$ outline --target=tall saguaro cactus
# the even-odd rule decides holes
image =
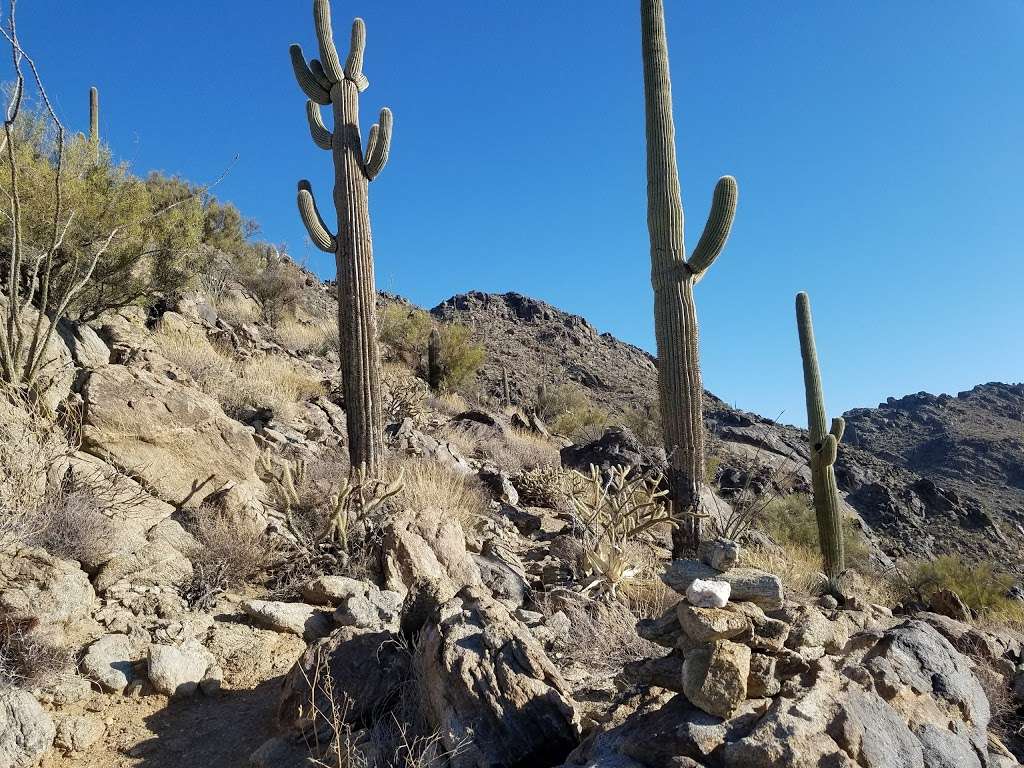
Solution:
[[[94,86],[89,90],[90,98],[89,112],[90,118],[90,128],[89,139],[94,152],[96,162],[99,162],[100,146],[99,121],[99,102],[98,89]]]
[[[665,448],[670,461],[669,474],[670,492],[679,512],[686,515],[680,528],[674,533],[673,548],[675,557],[695,548],[701,537],[700,487],[705,471],[701,374],[699,364],[698,331],[693,289],[722,250],[729,235],[739,195],[735,179],[724,175],[716,185],[709,220],[692,256],[686,260],[683,213],[676,158],[674,121],[663,0],[641,0],[642,38],[646,115],[648,210],[659,378],[659,392]]]
[[[363,71],[365,24],[359,17],[353,21],[349,54],[342,66],[333,38],[329,0],[314,0],[313,8],[320,58],[306,62],[300,45],[291,45],[290,52],[296,79],[307,97],[307,116],[312,139],[318,147],[332,152],[335,169],[334,201],[337,214],[337,234],[332,234],[318,211],[308,180],[298,183],[298,208],[311,239],[322,251],[336,254],[342,370],[351,466],[364,467],[369,474],[377,471],[383,451],[379,363],[376,324],[376,296],[372,242],[368,202],[368,185],[380,172],[389,158],[393,116],[388,108],[381,109],[379,122],[371,127],[364,151],[359,125],[359,94],[369,86]],[[320,105],[333,107],[333,130],[328,130],[321,117]]]
[[[796,296],[796,311],[805,386],[810,448],[810,465],[812,476],[813,501],[815,509],[825,573],[833,589],[837,588],[839,579],[844,569],[844,546],[840,505],[834,470],[838,446],[845,428],[845,420],[841,417],[833,418],[830,429],[826,429],[826,414],[808,294],[801,292]]]
[[[441,357],[442,350],[441,349],[442,343],[440,334],[437,328],[432,328],[428,338],[427,373],[428,384],[434,392],[440,392],[443,375],[443,371]]]

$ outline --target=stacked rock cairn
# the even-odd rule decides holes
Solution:
[[[780,658],[788,655],[785,644],[790,632],[790,624],[765,614],[782,609],[784,602],[783,585],[777,576],[750,567],[737,567],[741,548],[734,542],[720,538],[701,542],[697,559],[674,560],[663,577],[666,583],[684,598],[660,618],[641,621],[637,628],[642,637],[673,650],[672,654],[659,661],[661,685],[682,692],[693,705],[714,716],[728,718],[747,698],[763,698],[779,694],[780,686],[776,666]]]

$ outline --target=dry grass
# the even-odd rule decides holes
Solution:
[[[760,569],[776,575],[780,578],[788,592],[805,596],[809,596],[819,591],[823,580],[822,563],[819,549],[796,543],[781,544],[778,552],[745,547],[742,551],[743,565]]]
[[[303,322],[293,319],[282,319],[273,330],[274,338],[282,347],[297,354],[306,353],[322,354],[331,348],[338,349],[338,329],[336,324],[327,321],[317,322]]]
[[[96,478],[92,484],[81,483],[77,485],[65,482],[49,489],[46,496],[35,512],[35,533],[27,540],[30,544],[41,547],[53,555],[62,559],[77,561],[84,564],[94,563],[110,552],[110,546],[116,531],[108,516],[109,511],[116,505],[127,504],[127,500],[118,498],[112,483]],[[105,495],[97,486],[100,482],[108,485],[113,493]]]
[[[203,333],[192,333],[184,334],[172,331],[158,330],[152,335],[152,340],[158,352],[170,362],[187,372],[204,393],[214,396],[229,384],[233,377],[232,362],[226,351],[214,346]]]
[[[464,396],[456,392],[448,392],[438,393],[428,398],[427,403],[432,409],[449,417],[452,417],[469,409],[469,404]]]
[[[490,502],[480,482],[473,477],[465,476],[434,460],[411,457],[403,457],[392,462],[387,471],[388,479],[393,481],[399,471],[404,469],[403,488],[395,498],[396,504],[415,510],[430,508],[442,510],[447,516],[452,516],[459,520],[465,530],[471,530],[479,524],[481,519],[489,514]]]
[[[511,475],[518,475],[524,472],[541,468],[551,468],[560,466],[559,448],[550,440],[544,436],[514,428],[508,435],[507,439],[496,438],[479,442],[474,445],[471,455],[494,463]]]
[[[277,418],[286,421],[295,416],[297,404],[327,393],[322,380],[296,366],[294,362],[285,357],[277,355],[267,355],[242,362],[235,369],[237,379],[228,387],[219,393],[219,398],[227,413],[236,415],[248,408],[269,408]]]
[[[230,292],[213,300],[213,304],[219,317],[229,324],[236,327],[245,324],[250,324],[256,321],[260,315],[260,311],[254,302],[234,293]]]

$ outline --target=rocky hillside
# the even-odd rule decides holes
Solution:
[[[847,500],[889,556],[927,557],[950,553],[1005,563],[1024,574],[1024,385],[987,384],[955,397],[920,394],[886,402],[877,409],[857,409],[846,414],[848,428],[836,471]],[[471,325],[488,350],[488,361],[480,374],[484,391],[498,398],[502,385],[502,366],[508,371],[513,404],[533,403],[537,385],[577,384],[598,404],[619,415],[651,405],[656,400],[656,363],[649,353],[598,331],[584,319],[523,295],[472,293],[454,296],[433,309],[434,316]],[[710,431],[722,441],[718,448],[724,460],[717,479],[726,485],[737,482],[737,473],[753,460],[767,474],[787,473],[806,463],[806,432],[732,407],[706,392],[706,414]]]

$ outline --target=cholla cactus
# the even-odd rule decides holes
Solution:
[[[336,542],[344,550],[348,550],[349,532],[354,524],[365,519],[381,506],[385,501],[401,492],[404,486],[404,467],[400,470],[395,480],[391,484],[380,479],[368,477],[364,466],[353,472],[351,479],[343,480],[331,498],[331,510],[330,522],[325,535],[326,540]]]
[[[553,466],[540,466],[523,472],[512,481],[523,503],[527,505],[551,509],[560,509],[566,505],[571,494],[582,490],[584,479],[578,472]]]
[[[650,237],[659,380],[659,392],[665,449],[670,461],[669,484],[677,510],[693,512],[673,536],[674,556],[695,550],[701,536],[700,489],[705,473],[702,397],[703,392],[699,362],[697,317],[693,289],[723,249],[731,228],[738,197],[736,181],[730,176],[721,177],[715,189],[710,216],[691,258],[685,259],[684,220],[676,159],[675,136],[663,0],[641,0],[646,119],[648,198],[648,222]]]
[[[840,577],[845,568],[841,509],[834,469],[838,446],[845,428],[843,417],[833,418],[830,429],[826,429],[826,414],[808,294],[801,292],[796,296],[796,310],[804,377],[808,421],[813,497],[825,574],[831,588],[837,590]]]
[[[584,545],[585,570],[590,574],[590,579],[583,592],[595,591],[614,597],[620,587],[637,575],[638,569],[629,556],[627,545],[643,533],[661,524],[678,527],[679,521],[667,500],[668,490],[659,490],[663,477],[643,475],[630,466],[614,467],[607,478],[597,467],[591,465],[589,477],[580,476],[584,481],[570,497],[574,507],[577,527],[581,531]]]
[[[307,64],[300,46],[292,44],[290,52],[297,83],[309,98],[306,111],[311,135],[316,146],[332,152],[335,169],[334,199],[337,215],[337,234],[331,233],[318,210],[308,180],[298,182],[298,207],[312,242],[323,251],[335,254],[338,274],[339,326],[342,368],[350,459],[354,467],[365,466],[371,474],[378,470],[383,452],[383,441],[373,253],[368,202],[368,183],[381,172],[389,156],[393,123],[390,109],[381,109],[379,123],[372,126],[364,151],[359,129],[359,94],[369,86],[363,71],[365,24],[359,17],[353,22],[349,55],[342,66],[333,38],[329,0],[315,0],[313,6],[320,56]],[[321,116],[320,105],[333,107],[333,130],[328,130]]]

